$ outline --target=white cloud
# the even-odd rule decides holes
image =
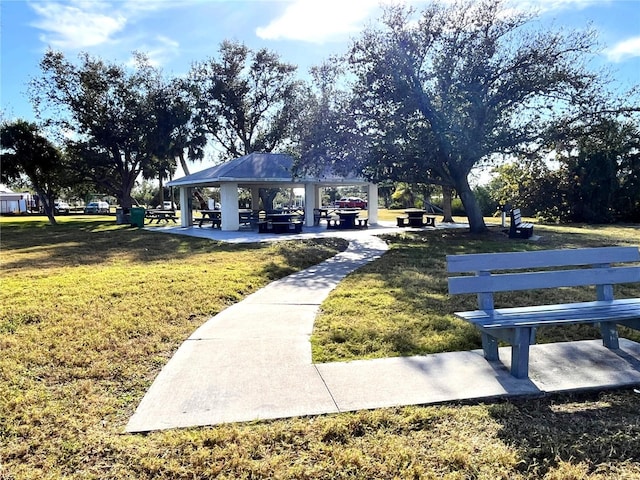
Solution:
[[[592,5],[601,4],[610,0],[508,0],[508,3],[515,8],[527,10],[534,10],[542,13],[570,9],[583,9]]]
[[[84,50],[113,57],[128,55],[135,50],[146,54],[152,64],[158,66],[178,56],[180,46],[177,41],[149,30],[145,22],[156,11],[187,6],[188,0],[177,2],[165,0],[120,0],[116,1],[88,0],[58,0],[45,2],[33,1],[29,4],[39,18],[32,25],[41,30],[40,40],[46,45],[64,51],[75,51]]]
[[[617,63],[632,57],[640,57],[640,36],[636,36],[625,40],[618,43],[610,49],[605,52],[609,60]]]
[[[44,43],[53,47],[63,49],[69,48],[80,49],[99,45],[110,40],[114,34],[122,30],[125,26],[127,21],[125,16],[117,12],[108,13],[103,2],[80,2],[73,4],[63,4],[56,2],[41,3],[32,3],[31,6],[41,18],[33,25],[45,32],[39,37]]]
[[[361,30],[363,23],[380,4],[380,0],[327,0],[323,1],[313,0],[296,0],[287,7],[282,16],[274,20],[266,26],[257,28],[256,33],[260,38],[272,40],[283,39],[304,41],[318,43],[339,39],[343,39],[347,36]]]

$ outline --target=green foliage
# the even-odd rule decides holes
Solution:
[[[525,216],[536,216],[543,221],[549,222],[568,221],[594,223],[609,223],[617,221],[635,222],[640,218],[640,132],[635,124],[606,120],[602,120],[599,124],[574,132],[575,140],[567,143],[565,147],[556,151],[556,159],[560,166],[553,171],[541,158],[527,158],[497,167],[494,171],[494,177],[487,187],[489,196],[501,205],[509,205],[520,208]]]
[[[50,222],[55,225],[54,208],[54,202],[62,188],[69,185],[69,170],[64,158],[51,142],[40,133],[37,125],[21,120],[17,120],[10,123],[3,123],[0,127],[1,160],[0,179],[3,183],[11,183],[20,180],[23,176],[28,178],[32,188],[36,191],[40,198]]]
[[[343,66],[349,76],[349,101],[326,105],[315,125],[324,135],[301,153],[317,162],[358,167],[369,177],[414,183],[433,183],[454,188],[464,204],[471,230],[477,233],[485,230],[482,212],[468,182],[468,176],[474,166],[494,154],[517,151],[548,136],[558,122],[572,123],[569,118],[585,118],[581,109],[612,109],[612,95],[604,90],[605,78],[586,70],[584,61],[596,48],[593,32],[531,29],[532,15],[510,12],[502,1],[484,0],[448,3],[433,2],[417,14],[412,8],[396,5],[386,8],[379,25],[366,30],[354,41]],[[333,125],[326,125],[327,111],[335,118]],[[319,91],[327,90],[321,82]]]
[[[492,180],[487,187],[493,200],[499,205],[509,205],[513,208],[520,208],[524,216],[533,216],[539,213],[548,217],[558,213],[563,202],[557,183],[558,179],[555,172],[552,172],[544,161],[536,159],[523,159],[519,161],[503,165],[494,169]]]
[[[413,190],[411,185],[401,182],[395,185],[395,190],[391,196],[392,202],[393,200],[392,208],[407,208],[414,207],[418,208],[416,204],[416,195]]]
[[[484,186],[477,186],[474,190],[474,194],[477,200],[481,210],[484,216],[487,217],[494,216],[500,207],[500,203],[496,199],[492,198],[492,191],[490,187]],[[460,215],[457,211],[454,211],[454,215]]]
[[[131,192],[139,175],[165,171],[175,166],[174,156],[170,155],[172,134],[183,119],[177,113],[170,90],[166,88],[160,71],[152,66],[143,55],[136,55],[135,69],[131,70],[122,65],[110,64],[84,53],[80,55],[80,65],[74,65],[62,53],[48,50],[40,63],[42,77],[33,80],[31,88],[32,102],[42,116],[51,115],[50,122],[76,133],[75,140],[66,140],[66,154],[74,163],[74,169],[81,180],[91,180],[97,189],[115,197],[123,207],[131,207]]]
[[[211,58],[194,64],[190,72],[189,80],[195,99],[194,105],[197,124],[201,125],[213,138],[222,151],[221,159],[226,160],[255,152],[271,152],[278,148],[284,149],[291,138],[300,107],[299,97],[301,85],[294,76],[297,67],[282,62],[277,54],[266,49],[253,51],[243,44],[226,40],[220,45],[218,58]]]
[[[159,188],[148,181],[144,180],[132,190],[132,197],[138,204],[143,205],[150,205],[154,204],[153,200],[159,197]]]
[[[560,218],[566,220],[593,223],[609,223],[617,220],[632,221],[640,219],[640,176],[638,168],[640,164],[640,130],[637,125],[629,123],[625,124],[615,121],[604,120],[578,138],[575,146],[576,154],[564,154],[559,158],[562,163],[561,176],[561,187],[566,197],[566,214]]]

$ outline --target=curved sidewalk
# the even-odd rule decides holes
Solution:
[[[331,290],[349,273],[383,254],[388,247],[381,239],[369,234],[352,238],[347,250],[320,264],[272,283],[210,319],[186,340],[159,374],[126,426],[126,432],[141,432],[172,428],[343,412],[362,409],[433,403],[454,400],[488,398],[509,395],[536,395],[546,392],[640,384],[640,345],[622,338],[618,352],[608,351],[598,340],[531,346],[530,379],[516,379],[508,373],[508,363],[487,362],[480,351],[442,353],[431,355],[321,364],[313,364],[309,339],[319,307]],[[509,359],[508,349],[501,349],[501,358]]]

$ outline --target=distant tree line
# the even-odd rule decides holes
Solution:
[[[379,23],[362,32],[343,56],[337,56],[312,69],[310,81],[299,80],[296,66],[283,62],[278,54],[266,49],[252,50],[238,42],[224,41],[215,56],[195,63],[186,78],[168,78],[142,54],[137,54],[133,69],[82,53],[76,64],[57,51],[47,51],[41,62],[41,76],[32,80],[29,90],[41,124],[22,127],[56,145],[58,171],[48,195],[65,188],[95,188],[117,198],[123,208],[133,205],[132,191],[140,178],[164,181],[171,178],[179,163],[185,173],[189,172],[186,160],[201,160],[208,144],[222,161],[256,151],[291,153],[297,160],[296,171],[317,172],[329,167],[340,173],[357,173],[381,185],[382,198],[390,199],[395,185],[420,185],[425,197],[436,187],[443,195],[445,216],[451,216],[451,198],[458,196],[473,232],[484,232],[485,199],[496,198],[548,219],[598,221],[638,218],[638,101],[637,90],[614,96],[605,75],[585,68],[586,60],[599,53],[594,31],[540,29],[531,13],[508,13],[501,0],[463,1],[452,5],[435,2],[419,11],[403,6],[387,6]],[[473,188],[469,178],[475,168],[508,156],[512,161],[498,168],[488,192]],[[3,172],[3,181],[25,174],[36,183],[26,164],[35,160],[3,140],[2,155],[12,155],[18,167]],[[555,159],[560,168],[550,169],[544,160]],[[3,122],[3,134],[17,123]]]
[[[493,179],[484,189],[485,198],[490,198],[493,203],[486,202],[487,211],[498,205],[508,204],[521,208],[524,214],[537,217],[542,221],[555,222],[582,222],[591,223],[640,222],[640,130],[636,124],[607,120],[584,131],[582,135],[556,149],[553,168],[539,157],[500,166],[495,169]]]

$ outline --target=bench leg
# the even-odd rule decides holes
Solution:
[[[491,361],[495,360],[499,360],[498,347],[498,339],[485,333],[481,333],[482,341],[482,345],[485,359]]]
[[[524,327],[526,328],[516,328],[512,345],[511,360],[511,374],[517,378],[528,378],[529,351],[530,343],[533,333],[531,328]]]
[[[603,341],[604,346],[610,349],[619,349],[619,341],[617,327],[616,323],[610,322],[601,322],[600,325],[601,334]]]

